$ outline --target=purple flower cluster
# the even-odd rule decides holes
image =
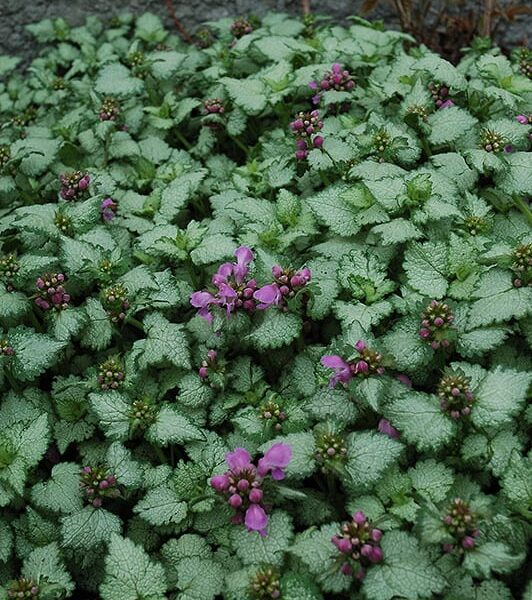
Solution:
[[[99,121],[115,121],[118,117],[120,113],[120,108],[119,103],[117,99],[113,97],[107,97],[103,101],[98,113]]]
[[[45,274],[37,278],[36,282],[36,286],[38,290],[35,300],[35,304],[40,308],[45,311],[53,309],[58,310],[62,310],[68,308],[70,300],[70,296],[66,291],[63,284],[66,280],[66,276],[62,273],[54,274]]]
[[[342,65],[338,63],[334,63],[332,66],[330,71],[325,72],[320,82],[312,81],[308,84],[310,89],[317,92],[312,99],[313,105],[318,105],[321,100],[321,95],[318,91],[326,91],[330,90],[343,91],[349,91],[353,89],[355,85],[355,83],[349,71],[342,68]]]
[[[229,505],[235,510],[235,515],[231,518],[234,524],[244,523],[249,531],[258,531],[261,536],[265,536],[268,519],[263,501],[264,497],[262,486],[265,477],[270,473],[274,480],[282,480],[285,475],[284,470],[291,460],[292,453],[290,446],[278,442],[272,446],[258,462],[256,467],[252,462],[251,456],[244,448],[237,448],[232,452],[227,453],[225,458],[230,469],[223,474],[211,478],[211,486],[219,493],[225,496]]]
[[[434,82],[431,82],[428,87],[433,99],[435,105],[438,109],[442,109],[454,106],[454,102],[449,96],[449,88],[447,85]]]
[[[327,355],[322,357],[320,362],[325,367],[334,369],[335,373],[333,377],[329,380],[329,385],[332,389],[339,382],[345,385],[354,377],[368,377],[371,375],[381,375],[386,371],[381,365],[382,359],[382,355],[378,352],[369,348],[363,340],[358,340],[355,345],[355,348],[358,353],[357,357],[351,360],[345,360],[341,357],[337,355]]]
[[[343,524],[341,528],[340,534],[332,537],[331,540],[341,554],[342,558],[341,572],[345,575],[349,576],[354,575],[358,580],[362,580],[365,576],[367,567],[383,560],[383,553],[380,547],[380,541],[382,537],[382,531],[376,528],[374,528],[362,511],[358,511],[353,516],[352,520]]]
[[[311,273],[308,268],[304,268],[298,271],[291,269],[285,269],[278,265],[272,266],[272,273],[274,277],[274,282],[264,286],[255,292],[253,296],[258,303],[257,308],[263,310],[275,305],[285,311],[287,310],[286,302],[293,297],[311,281]]]
[[[480,532],[476,525],[476,516],[471,510],[468,503],[460,498],[454,498],[448,508],[446,513],[442,518],[444,526],[448,533],[454,538],[455,542],[443,544],[443,550],[448,553],[456,549],[460,553],[474,548],[476,544],[476,538],[480,537]]]
[[[104,499],[109,498],[115,498],[120,496],[120,491],[117,486],[117,480],[115,476],[107,473],[107,471],[103,466],[96,467],[84,466],[81,472],[80,481],[80,487],[84,493],[88,501],[93,507],[97,508],[101,507]]]
[[[110,319],[114,324],[124,320],[128,309],[130,305],[127,296],[127,289],[121,284],[117,284],[104,290],[101,295],[102,303]]]
[[[205,100],[203,104],[205,114],[222,114],[225,112],[225,108],[222,99],[218,98],[211,98]]]
[[[448,374],[441,379],[438,385],[438,396],[440,399],[440,405],[443,411],[447,412],[454,420],[458,420],[462,416],[469,416],[471,412],[473,403],[473,395],[469,386],[470,380],[464,376],[453,374]]]
[[[0,356],[12,356],[16,353],[15,352],[13,348],[8,342],[8,341],[4,339],[0,339]]]
[[[441,346],[448,347],[450,343],[448,336],[449,330],[454,319],[454,316],[447,304],[433,299],[422,314],[421,326],[419,330],[419,335],[421,339],[430,344],[435,351]]]
[[[86,173],[82,173],[81,170],[69,173],[64,173],[59,176],[61,187],[60,194],[63,199],[68,200],[73,200],[83,195],[88,188],[91,180],[90,176]]]
[[[109,222],[115,218],[118,207],[118,203],[109,197],[102,200],[100,207],[101,214],[104,221]]]
[[[197,314],[211,323],[213,317],[210,309],[214,306],[219,306],[225,309],[227,316],[239,309],[252,313],[255,309],[255,303],[253,298],[256,288],[256,283],[254,279],[246,280],[249,270],[249,265],[254,258],[250,248],[243,246],[237,249],[234,254],[237,259],[237,263],[223,263],[212,277],[212,283],[218,289],[214,294],[206,290],[192,293],[190,300],[192,306],[199,309]]]
[[[305,159],[312,148],[320,148],[323,144],[324,138],[320,135],[315,135],[323,128],[323,123],[320,119],[319,110],[314,110],[310,112],[299,112],[296,116],[295,120],[290,123],[290,127],[296,139],[296,147],[297,149],[295,153],[296,159],[301,160]]]
[[[231,25],[230,30],[235,39],[238,39],[244,36],[244,35],[252,33],[253,27],[249,21],[243,17],[238,17]]]
[[[216,364],[217,354],[216,350],[210,349],[207,353],[207,359],[203,360],[198,372],[199,376],[203,379],[206,379],[208,376],[210,368],[215,368]]]
[[[15,599],[32,598],[38,599],[40,591],[39,586],[33,580],[22,577],[11,582],[7,591],[7,597]]]
[[[99,366],[99,373],[97,379],[100,388],[105,391],[111,389],[115,390],[119,388],[123,385],[125,377],[124,369],[120,362],[117,358],[111,357]]]

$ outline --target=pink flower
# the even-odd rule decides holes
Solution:
[[[439,111],[440,110],[454,106],[455,104],[452,99],[448,99],[444,101],[443,101],[439,107]]]
[[[258,462],[258,474],[263,478],[270,470],[273,479],[278,480],[282,480],[285,476],[284,470],[290,462],[292,455],[291,447],[282,443],[278,443],[271,446],[271,447]]]
[[[253,297],[255,299],[259,302],[258,309],[263,310],[268,308],[274,305],[279,305],[282,299],[282,295],[279,286],[275,283],[271,283],[273,284],[266,285],[254,292]]]
[[[266,513],[262,507],[257,504],[251,504],[246,511],[245,516],[245,525],[249,531],[258,531],[261,536],[266,536],[266,529],[268,522],[268,517]]]
[[[400,435],[398,431],[393,427],[387,419],[381,418],[378,424],[378,431],[384,434],[393,439],[397,439]]]
[[[238,447],[232,452],[227,453],[225,456],[226,461],[228,465],[231,470],[237,472],[251,466],[251,456],[248,451],[243,448]]]
[[[233,271],[235,278],[236,282],[240,285],[249,271],[249,267],[248,265],[252,262],[254,257],[252,251],[248,247],[242,246],[236,249],[234,254],[237,259],[237,263],[233,267]]]
[[[349,363],[345,361],[338,355],[327,355],[322,357],[320,361],[322,365],[328,368],[334,369],[335,375],[329,379],[329,387],[334,388],[338,382],[347,383],[353,376],[353,374]]]
[[[209,306],[212,304],[218,304],[219,302],[212,294],[206,291],[199,291],[193,293],[190,298],[190,302],[192,306],[199,309],[197,314],[206,320],[211,324],[213,317],[209,310]]]
[[[528,124],[529,122],[528,117],[524,115],[518,115],[514,118],[521,124]]]

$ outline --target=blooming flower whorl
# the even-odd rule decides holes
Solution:
[[[91,180],[89,175],[80,171],[76,171],[74,172],[61,174],[59,177],[61,185],[60,196],[66,200],[73,200],[82,196],[87,190]]]
[[[449,96],[449,86],[436,82],[431,82],[428,87],[433,99],[435,105],[438,109],[442,109],[450,107],[454,105],[453,100]]]
[[[422,314],[421,326],[419,330],[419,334],[420,338],[429,344],[435,350],[441,346],[448,347],[450,343],[449,336],[451,325],[454,319],[454,315],[446,303],[433,299]]]
[[[311,273],[308,268],[304,268],[299,271],[295,271],[292,269],[283,269],[280,265],[275,265],[272,269],[272,273],[274,277],[274,282],[263,287],[256,291],[253,296],[258,302],[257,309],[263,310],[273,306],[280,306],[284,311],[288,310],[286,306],[287,301],[295,296],[297,292],[306,286],[311,281]]]
[[[469,416],[471,412],[473,404],[473,395],[469,388],[470,380],[464,376],[455,374],[448,374],[441,379],[438,385],[438,396],[440,399],[440,405],[443,410],[456,420],[463,416]]]
[[[323,366],[334,369],[335,375],[329,379],[329,386],[334,387],[339,382],[345,385],[350,380],[355,377],[365,378],[371,375],[380,375],[384,374],[385,370],[381,364],[382,360],[382,354],[372,349],[368,348],[364,340],[360,340],[355,344],[355,348],[358,353],[358,358],[346,360],[337,355],[327,355],[322,357],[320,362]]]
[[[357,579],[361,579],[365,576],[365,572],[368,567],[375,563],[381,562],[383,558],[383,554],[380,546],[380,541],[382,537],[382,532],[371,524],[362,511],[358,511],[353,516],[352,520],[343,524],[339,534],[331,538],[331,541],[336,547],[341,554],[338,561],[342,563],[341,568],[341,572],[346,575],[350,575],[354,573]]]
[[[100,207],[101,214],[104,221],[109,222],[115,218],[118,207],[118,203],[109,197],[102,200]]]
[[[115,498],[120,496],[120,491],[117,486],[117,480],[115,476],[108,473],[106,468],[101,466],[94,467],[86,466],[81,470],[80,483],[80,487],[84,493],[89,504],[96,508],[101,507],[104,499]]]
[[[44,311],[53,310],[59,311],[69,307],[70,296],[66,291],[63,284],[66,280],[66,276],[61,273],[55,273],[51,274],[45,274],[37,278],[36,283],[37,291],[37,295],[35,299],[35,304]]]
[[[239,17],[232,23],[230,29],[232,34],[237,40],[247,34],[252,33],[253,27],[249,21],[243,17]]]
[[[276,444],[269,449],[259,461],[256,467],[252,462],[251,456],[244,448],[237,448],[232,452],[226,454],[226,459],[229,469],[224,474],[213,476],[210,483],[217,492],[225,496],[229,505],[236,511],[232,519],[232,523],[244,523],[249,531],[258,531],[262,536],[266,535],[268,519],[263,501],[263,494],[262,486],[264,478],[270,471],[274,479],[281,479],[285,476],[283,470],[288,464],[291,457],[291,448],[283,444]]]

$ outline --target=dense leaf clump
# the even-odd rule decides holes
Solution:
[[[532,510],[531,462],[527,432],[532,416],[526,400],[531,379],[528,349],[532,336],[531,132],[532,84],[522,63],[531,60],[524,49],[510,59],[479,41],[456,67],[401,34],[358,20],[346,28],[278,15],[213,23],[190,47],[165,31],[157,17],[149,14],[71,28],[61,19],[29,27],[45,48],[24,72],[17,71],[17,58],[0,57],[0,373],[0,598],[139,600],[367,599],[420,598],[503,600],[526,596],[526,560]]]

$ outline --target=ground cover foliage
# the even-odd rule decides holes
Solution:
[[[283,599],[287,600],[420,598],[503,600],[532,594],[526,575],[532,491],[528,449],[532,275],[530,134],[532,89],[529,55],[522,49],[509,59],[483,41],[468,49],[456,68],[404,35],[356,20],[341,27],[271,13],[260,22],[243,19],[215,22],[189,46],[164,30],[157,17],[149,14],[70,27],[61,19],[29,27],[45,48],[24,73],[17,70],[17,58],[0,56],[0,363],[0,598],[139,600]]]

